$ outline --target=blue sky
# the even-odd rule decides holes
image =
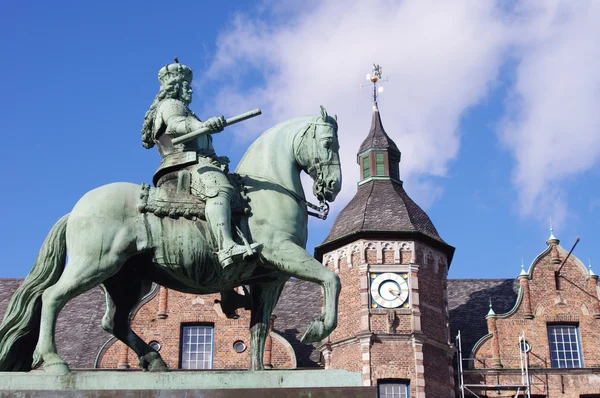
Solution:
[[[0,66],[5,93],[0,100],[4,149],[0,164],[5,173],[0,201],[4,228],[0,231],[1,277],[25,277],[49,228],[89,189],[115,181],[149,182],[159,160],[157,152],[141,147],[140,131],[144,115],[158,89],[157,71],[176,56],[195,71],[193,110],[203,119],[220,114],[229,116],[259,107],[263,116],[227,129],[215,138],[217,152],[237,162],[250,142],[265,129],[290,117],[317,113],[321,104],[339,117],[345,187],[332,209],[335,216],[355,193],[358,176],[355,152],[369,130],[371,107],[368,90],[360,89],[373,62],[380,63],[388,80],[379,105],[384,127],[403,153],[401,172],[407,193],[428,212],[443,238],[457,249],[449,274],[450,278],[509,278],[518,275],[522,257],[526,266],[545,248],[550,217],[563,246],[569,250],[576,237],[582,238],[574,254],[584,262],[600,262],[595,250],[600,234],[600,133],[600,51],[599,4],[592,1],[516,1],[507,3],[456,1],[447,2],[411,1],[346,2],[326,1],[304,3],[301,8],[294,2],[178,2],[175,7],[159,1],[91,2],[4,1],[0,7]],[[309,251],[325,237],[334,217],[325,222],[310,220]]]

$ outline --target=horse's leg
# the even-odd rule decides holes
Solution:
[[[279,243],[276,247],[270,248],[264,248],[262,254],[269,263],[276,268],[284,272],[303,280],[319,283],[324,288],[324,310],[321,316],[310,323],[300,340],[304,343],[312,343],[320,341],[326,337],[336,328],[337,324],[338,297],[340,292],[341,286],[339,278],[334,272],[326,268],[311,256],[301,247],[290,241]]]
[[[263,362],[265,341],[268,333],[271,315],[280,295],[287,278],[284,280],[270,283],[251,285],[251,293],[252,303],[250,328],[251,336],[250,340],[251,358],[250,370],[256,371],[259,370],[264,370],[264,366]]]
[[[63,274],[57,283],[45,290],[42,296],[42,307],[39,339],[34,353],[33,368],[38,367],[43,363],[45,372],[60,374],[69,373],[69,368],[57,352],[55,342],[55,329],[57,317],[64,306],[68,301],[102,283],[105,279],[118,270],[119,264],[112,264],[112,266],[92,266],[92,262],[83,261],[75,257],[69,259]]]
[[[107,311],[102,321],[102,326],[107,332],[111,333],[135,352],[140,360],[140,366],[143,370],[158,371],[167,371],[167,366],[158,352],[153,349],[145,342],[131,329],[130,320],[130,313],[145,295],[150,291],[152,285],[151,281],[141,280],[131,275],[123,275],[119,273],[103,283],[107,292]]]

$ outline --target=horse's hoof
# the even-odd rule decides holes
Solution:
[[[168,367],[162,359],[163,358],[157,358],[151,362],[148,368],[148,371],[153,372],[163,372],[168,371]]]
[[[48,363],[44,363],[44,372],[48,374],[55,375],[66,375],[70,373],[70,370],[66,363],[61,361],[61,362]]]
[[[32,369],[36,369],[43,365],[43,357],[38,353],[37,349],[36,349],[33,354]]]
[[[308,326],[305,332],[302,336],[300,340],[301,342],[306,344],[310,344],[321,341],[326,336],[325,331],[325,327],[323,321],[317,320],[313,320]]]
[[[158,352],[152,351],[139,358],[140,362],[140,367],[143,371],[160,372],[166,371],[169,369],[165,363]]]

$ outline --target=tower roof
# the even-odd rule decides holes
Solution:
[[[319,260],[325,252],[361,238],[393,239],[400,238],[418,239],[438,248],[447,255],[450,262],[454,252],[454,248],[446,243],[439,235],[435,227],[428,216],[406,193],[399,178],[400,151],[392,139],[388,136],[383,128],[379,111],[375,103],[373,110],[371,127],[366,138],[360,147],[358,154],[359,161],[364,158],[367,163],[371,155],[371,164],[367,175],[363,174],[356,193],[352,200],[348,204],[338,215],[326,239],[315,248],[315,255]],[[386,168],[382,174],[373,174],[374,162],[372,158],[373,152],[382,152],[388,154]],[[360,174],[365,172],[364,166]]]
[[[335,241],[348,235],[362,231],[394,232],[403,231],[419,232],[440,242],[444,242],[426,213],[409,197],[400,183],[388,180],[374,180],[360,186],[355,196],[339,214],[323,244]]]
[[[381,149],[388,149],[388,151],[400,154],[400,152],[394,141],[388,136],[383,127],[377,104],[376,102],[373,107],[372,121],[370,130],[366,138],[361,145],[358,152],[359,155],[370,149],[376,148]]]

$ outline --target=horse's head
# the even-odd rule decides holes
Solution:
[[[342,176],[339,155],[339,149],[337,117],[332,117],[328,115],[324,107],[321,105],[321,115],[311,120],[296,141],[295,150],[296,161],[311,177],[314,181],[313,186],[313,194],[321,201],[326,201],[330,202],[334,201],[341,188]]]

